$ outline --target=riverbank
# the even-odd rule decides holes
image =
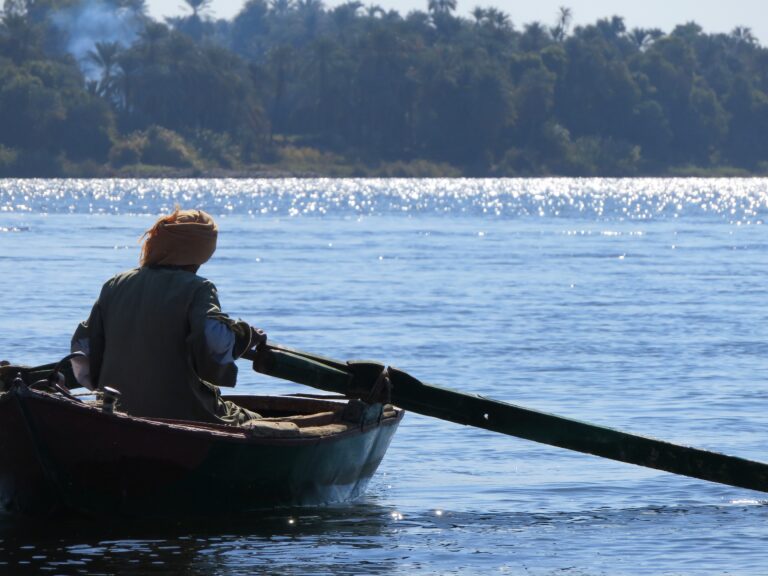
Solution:
[[[158,130],[159,135],[148,150],[128,152],[119,147],[113,147],[108,161],[101,163],[91,160],[73,162],[60,155],[54,157],[43,153],[31,155],[18,154],[0,158],[0,178],[258,178],[411,178],[602,177],[714,177],[719,178],[768,176],[768,163],[760,164],[760,168],[752,171],[727,165],[710,166],[684,165],[659,167],[648,164],[623,171],[618,169],[602,170],[584,165],[573,165],[567,170],[523,169],[504,162],[497,163],[489,162],[482,166],[461,166],[424,159],[390,161],[364,160],[352,156],[286,142],[275,143],[262,154],[259,161],[245,162],[232,155],[215,160],[202,154],[186,144],[176,135],[171,136],[166,131]]]
[[[674,167],[664,171],[649,171],[645,173],[627,174],[610,173],[570,174],[546,173],[528,174],[491,170],[482,173],[470,172],[451,165],[420,161],[398,162],[370,165],[358,163],[296,164],[287,163],[259,164],[231,168],[190,166],[185,167],[139,164],[116,168],[110,165],[82,164],[68,164],[59,170],[45,170],[37,173],[26,170],[4,172],[0,178],[129,178],[133,179],[154,178],[227,178],[231,179],[292,178],[511,178],[586,177],[629,178],[633,177],[648,178],[751,178],[768,176],[768,171],[754,172],[729,166],[709,167],[688,166]]]

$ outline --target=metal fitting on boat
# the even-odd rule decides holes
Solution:
[[[102,403],[102,412],[112,414],[114,411],[115,406],[121,395],[119,391],[113,388],[104,386],[102,390],[103,394]]]
[[[20,373],[19,371],[11,383],[9,390],[17,389],[18,390],[26,387],[26,384],[23,379],[21,371]]]

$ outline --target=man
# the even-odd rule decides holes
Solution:
[[[221,398],[218,386],[233,387],[236,381],[237,370],[234,361],[247,350],[266,340],[265,334],[242,321],[234,321],[221,311],[215,285],[196,274],[199,268],[215,252],[218,230],[211,216],[200,210],[181,210],[177,208],[172,214],[162,217],[144,235],[139,267],[116,275],[105,283],[87,321],[79,325],[72,339],[72,351],[84,351],[88,358],[78,358],[73,366],[78,382],[92,390],[106,385],[122,392],[118,409],[136,416],[157,417],[239,425],[260,416]]]

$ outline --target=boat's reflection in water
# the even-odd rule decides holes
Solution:
[[[180,574],[228,574],[267,571],[271,573],[356,573],[361,569],[360,549],[380,547],[383,534],[393,529],[393,520],[399,514],[391,509],[367,503],[310,508],[280,509],[235,519],[185,519],[141,520],[117,518],[52,518],[44,520],[22,520],[0,515],[0,574],[144,574],[157,573]],[[382,557],[362,570],[367,573],[391,572],[393,567]],[[312,553],[319,547],[325,548],[323,554]],[[337,549],[329,555],[328,546]]]

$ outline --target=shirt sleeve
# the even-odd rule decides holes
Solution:
[[[226,387],[235,387],[237,372],[235,360],[248,347],[243,345],[243,339],[250,339],[250,327],[243,322],[234,320],[222,311],[215,286],[206,280],[196,291],[189,312],[190,333],[188,339],[193,367],[200,378],[215,385]]]
[[[88,358],[77,357],[71,360],[74,376],[79,384],[91,390],[95,389],[98,385],[98,379],[104,351],[104,339],[101,310],[98,300],[93,306],[88,319],[80,323],[72,336],[70,350],[72,352],[84,352]]]

